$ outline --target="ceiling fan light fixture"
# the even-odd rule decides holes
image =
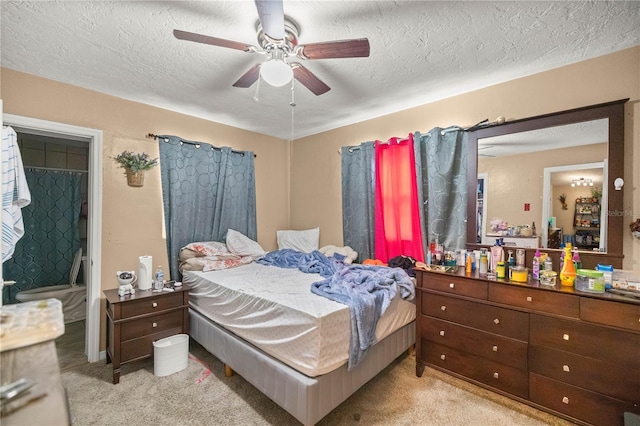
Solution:
[[[260,74],[264,81],[271,85],[271,86],[280,87],[285,85],[291,81],[293,77],[293,71],[290,65],[279,59],[273,59],[267,61],[260,66]]]

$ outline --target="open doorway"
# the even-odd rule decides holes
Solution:
[[[550,167],[544,169],[543,184],[542,246],[548,249],[551,233],[561,235],[560,245],[569,242],[580,249],[602,251],[607,245],[607,196],[606,191],[608,179],[607,172],[607,159],[602,162]],[[582,215],[585,200],[589,200],[589,223],[584,223],[586,216]],[[598,207],[593,209],[591,200]],[[560,202],[561,196],[567,202]]]
[[[100,359],[99,347],[100,329],[100,291],[101,249],[100,249],[102,198],[102,131],[98,130],[9,114],[3,114],[3,124],[12,127],[16,132],[52,141],[56,140],[73,142],[77,147],[84,147],[88,150],[87,160],[86,238],[85,269],[86,290],[85,347],[85,354],[89,362],[94,362]]]

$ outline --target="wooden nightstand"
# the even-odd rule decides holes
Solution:
[[[189,334],[188,296],[189,287],[184,285],[176,288],[174,292],[153,292],[149,290],[139,290],[133,295],[118,296],[118,288],[104,291],[107,302],[107,363],[113,363],[113,384],[119,383],[121,365],[130,362],[147,358],[153,355],[153,342],[157,340],[177,334]]]

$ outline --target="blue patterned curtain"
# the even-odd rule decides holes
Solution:
[[[160,152],[160,162],[167,248],[172,279],[179,279],[178,258],[181,248],[192,242],[205,241],[223,241],[229,228],[236,230],[255,240],[257,236],[254,156],[250,151],[235,151],[228,147],[217,148],[205,143],[188,141],[175,136],[158,136]]]
[[[426,254],[426,246],[431,239],[436,239],[448,250],[464,249],[466,242],[467,174],[467,133],[462,130],[450,130],[443,132],[441,128],[434,128],[426,134],[414,133],[414,140],[415,153],[418,182],[422,182],[422,187],[419,191],[420,202],[423,206],[422,216],[424,249]]]
[[[343,242],[358,252],[358,261],[361,262],[369,258],[373,258],[375,254],[375,218],[374,214],[375,208],[375,153],[374,142],[366,142],[357,147],[341,147],[341,156],[342,199],[343,221]]]
[[[3,279],[16,281],[16,285],[3,287],[3,304],[16,303],[15,296],[18,292],[38,287],[69,283],[69,275],[74,256],[80,246],[80,238],[78,225],[81,209],[81,173],[26,168],[25,173],[32,199],[31,204],[21,210],[26,234],[17,242],[13,257],[3,263]]]

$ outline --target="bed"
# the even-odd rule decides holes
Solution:
[[[352,362],[350,351],[350,333],[351,312],[349,306],[311,292],[310,286],[323,280],[323,275],[251,261],[223,270],[183,272],[183,282],[190,286],[190,336],[224,363],[227,368],[237,373],[283,408],[304,425],[314,425],[415,343],[415,305],[412,300],[404,300],[399,293],[393,298],[375,326],[375,342],[357,362]]]

